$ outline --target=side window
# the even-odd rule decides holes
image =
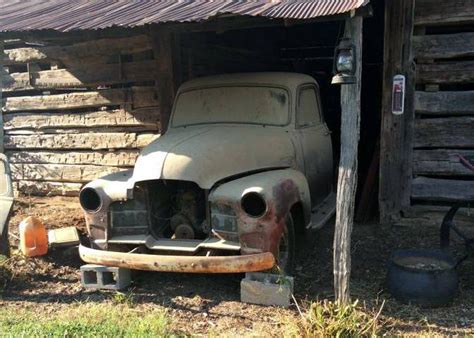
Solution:
[[[321,123],[321,119],[317,97],[314,87],[307,87],[301,89],[299,94],[297,110],[297,114],[296,118],[298,127],[306,127],[313,126],[317,125]]]

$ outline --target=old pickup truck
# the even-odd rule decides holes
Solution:
[[[168,128],[163,135],[143,149],[133,169],[106,176],[91,182],[82,189],[79,197],[85,216],[91,245],[80,245],[80,255],[85,262],[143,270],[208,273],[236,273],[271,269],[276,264],[284,271],[290,274],[295,258],[295,234],[322,226],[335,212],[335,200],[333,189],[333,159],[331,137],[322,113],[318,84],[311,76],[292,73],[250,73],[213,76],[192,80],[182,85],[177,93]]]

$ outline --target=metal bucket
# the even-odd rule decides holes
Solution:
[[[442,251],[436,250],[398,250],[393,253],[390,259],[388,270],[388,288],[393,297],[404,303],[409,303],[424,306],[441,306],[450,303],[454,298],[458,291],[458,275],[456,269],[456,263],[450,255]]]

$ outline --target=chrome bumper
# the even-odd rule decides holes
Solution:
[[[270,269],[274,266],[275,262],[273,254],[268,252],[246,255],[220,256],[186,256],[127,253],[93,249],[79,245],[79,253],[82,260],[88,263],[96,264],[140,270],[167,272],[198,273],[239,273],[260,271]]]

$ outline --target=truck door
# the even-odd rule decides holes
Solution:
[[[333,166],[332,145],[330,133],[321,113],[321,108],[319,96],[319,88],[315,85],[309,84],[300,87],[297,92],[296,113],[296,128],[303,154],[304,164],[304,169],[309,185],[311,196],[311,201],[313,206],[318,205],[332,191],[333,173]]]
[[[9,256],[8,224],[13,203],[13,193],[11,177],[10,173],[10,169],[8,161],[4,154],[0,153],[0,255]]]

